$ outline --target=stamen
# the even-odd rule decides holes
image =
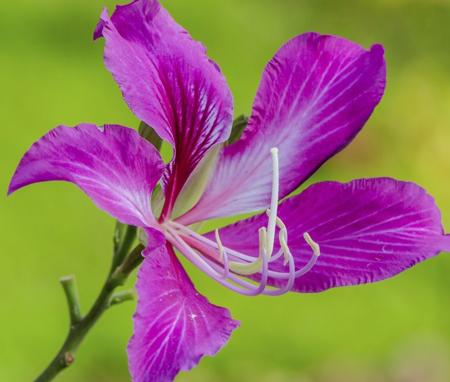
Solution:
[[[220,238],[219,231],[217,228],[215,231],[215,237],[219,252],[220,260],[223,261],[224,268],[224,272],[223,277],[224,279],[228,278],[229,274],[229,265],[228,256],[226,252],[225,251]]]
[[[293,288],[296,276],[294,258],[287,244],[287,232],[286,227],[280,218],[277,218],[277,224],[280,229],[279,236],[279,240],[281,248],[279,252],[280,258],[283,253],[285,258],[284,265],[289,265],[289,269],[287,283],[281,288],[273,290],[266,291],[267,295],[275,296],[284,294],[288,292]]]
[[[290,256],[290,250],[288,246],[288,234],[287,229],[284,223],[281,219],[281,218],[277,217],[276,221],[278,226],[280,230],[279,236],[279,240],[282,252],[283,253],[285,258],[284,263],[285,267],[289,262]]]
[[[207,258],[203,258],[198,254],[179,236],[175,230],[167,226],[166,236],[169,242],[171,243],[190,261],[209,276],[224,286],[238,293],[250,296],[254,296],[263,293],[267,283],[267,270],[265,277],[263,276],[259,286],[256,286],[244,280],[238,278],[232,274],[229,275],[232,280],[244,288],[240,288],[233,284],[223,279],[222,275],[217,272],[218,265],[208,261]],[[267,262],[265,261],[262,268],[267,268]]]
[[[215,231],[215,237],[218,247],[220,259],[221,261],[224,257],[224,249],[220,238],[219,231],[217,228]]]
[[[261,227],[258,231],[258,257],[248,255],[224,246],[220,238],[219,229],[215,230],[215,241],[197,233],[183,225],[173,221],[166,221],[164,225],[167,239],[189,260],[212,278],[228,288],[239,293],[250,296],[262,294],[275,296],[283,294],[291,290],[294,286],[295,280],[310,271],[316,263],[320,255],[320,246],[311,237],[308,232],[303,233],[303,238],[313,251],[312,256],[302,268],[296,269],[295,260],[288,243],[288,230],[281,218],[277,216],[278,210],[279,184],[279,161],[277,148],[272,148],[272,189],[270,209],[266,211],[268,218],[267,227]],[[277,226],[278,231],[279,250],[274,254],[275,235]],[[258,280],[257,284],[244,279],[243,276],[248,276],[254,280]],[[284,261],[276,263],[282,256]],[[270,277],[272,285],[267,286]]]
[[[267,239],[267,235],[265,227],[259,228],[259,257],[254,261],[249,263],[239,262],[230,262],[229,266],[232,271],[241,275],[251,275],[257,273],[261,270],[264,259],[265,256],[268,261],[267,256],[265,251]]]
[[[218,249],[218,245],[214,242],[205,237],[177,222],[170,221],[165,223],[173,227],[183,234],[193,238],[200,242],[204,244],[212,247]],[[238,259],[245,261],[254,261],[256,257],[252,256],[246,255],[228,248],[227,249],[227,253],[232,256]]]
[[[303,237],[304,237],[305,241],[309,244],[313,251],[313,254],[307,264],[303,267],[295,272],[295,279],[302,276],[311,270],[316,263],[320,255],[320,248],[318,244],[314,241],[308,233],[304,233]],[[271,271],[271,277],[282,279],[289,279],[290,275],[282,272]],[[289,247],[285,247],[289,250],[289,255],[292,256]]]
[[[268,274],[269,266],[268,268],[270,256],[265,250],[263,245],[267,243],[267,234],[264,227],[259,229],[259,256],[262,260],[261,275],[260,283],[256,291],[259,295],[265,291],[268,279]]]
[[[288,271],[275,271],[268,268],[274,257],[269,258],[265,252],[267,236],[265,227],[261,227],[259,231],[259,251],[258,258],[240,253],[223,246],[218,230],[216,232],[215,242],[203,236],[192,231],[187,227],[169,222],[166,225],[168,240],[193,263],[212,278],[224,286],[236,292],[249,296],[264,294],[273,296],[284,294],[293,288],[295,280],[308,272],[315,264],[318,258],[318,244],[313,241],[310,235],[305,235],[308,243],[313,250],[313,254],[307,264],[298,270],[295,269],[295,261],[287,242],[287,231],[283,222],[278,217],[277,224],[280,228],[279,239],[281,247],[280,252],[288,262]],[[285,281],[282,286],[275,285],[272,289],[267,289],[267,284],[269,277],[273,280]],[[241,276],[252,276],[258,274],[259,284],[254,284],[241,278]],[[202,252],[210,247],[213,252],[209,255],[209,249],[206,253],[206,257]],[[229,256],[240,260],[231,262]],[[194,251],[196,241],[199,249]],[[187,243],[183,237],[190,238]]]

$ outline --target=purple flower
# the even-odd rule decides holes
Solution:
[[[134,333],[128,348],[130,371],[135,382],[172,381],[180,370],[188,370],[197,364],[202,356],[215,354],[226,342],[238,323],[231,318],[227,309],[210,304],[195,288],[175,255],[175,249],[220,284],[245,295],[279,295],[289,291],[318,292],[330,288],[378,281],[393,276],[417,263],[450,248],[450,237],[443,232],[440,214],[431,197],[416,184],[384,178],[354,180],[348,183],[324,182],[314,184],[298,195],[285,199],[327,160],[347,145],[362,127],[382,97],[385,85],[385,65],[382,46],[376,44],[367,50],[343,38],[309,33],[295,37],[280,49],[265,69],[248,124],[241,137],[235,143],[228,143],[232,124],[232,96],[218,66],[207,57],[205,49],[177,24],[156,0],[137,0],[128,5],[118,7],[111,17],[104,10],[94,36],[105,38],[105,63],[122,91],[125,100],[138,118],[154,128],[158,135],[173,147],[174,157],[168,165],[164,164],[157,150],[133,130],[122,126],[81,124],[73,128],[59,126],[37,141],[23,157],[10,184],[9,193],[29,184],[43,181],[62,180],[74,183],[88,195],[96,205],[123,223],[142,227],[147,245],[137,284],[139,299],[134,321]],[[263,213],[204,235],[195,232],[194,224],[213,218],[256,212]]]

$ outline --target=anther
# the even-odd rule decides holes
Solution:
[[[282,220],[278,217],[276,218],[277,225],[280,229],[279,238],[280,245],[282,249],[284,256],[284,266],[288,265],[290,257],[290,250],[288,246],[288,236],[287,229],[285,225]]]
[[[267,228],[263,227],[258,230],[259,236],[259,246],[260,250],[259,253],[259,257],[255,261],[247,263],[243,262],[239,262],[229,261],[229,268],[235,273],[242,275],[251,275],[257,273],[261,271],[263,264],[263,255],[267,258],[267,254],[265,250],[266,246],[265,245],[267,241],[267,234],[266,229]]]
[[[320,252],[320,247],[318,243],[317,243],[313,240],[308,232],[305,232],[303,235],[304,239],[311,248],[313,251],[314,256],[319,257],[321,253]]]
[[[223,245],[220,238],[219,231],[217,228],[215,231],[215,237],[218,248],[219,254],[219,260],[223,262],[224,270],[223,278],[225,279],[228,278],[229,274],[229,265],[228,256],[224,249]]]

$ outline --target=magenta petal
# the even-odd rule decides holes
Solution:
[[[76,184],[91,198],[96,205],[124,223],[139,226],[151,226],[155,221],[150,208],[151,192],[161,176],[164,165],[159,154],[153,146],[138,135],[134,130],[116,125],[107,125],[100,127],[89,124],[81,124],[74,128],[60,126],[52,130],[33,144],[21,160],[11,181],[8,192],[10,194],[29,184],[46,181],[67,181]]]
[[[444,250],[450,250],[449,236],[444,235],[440,213],[433,200],[423,189],[413,183],[403,182],[388,178],[355,180],[345,184],[334,182],[325,182],[312,185],[302,193],[287,200],[279,205],[279,216],[287,226],[289,234],[289,245],[296,260],[297,268],[305,265],[311,255],[311,249],[304,241],[302,236],[305,231],[320,245],[321,255],[310,272],[296,280],[294,290],[301,292],[317,292],[334,287],[374,282],[391,277],[419,262],[434,256]],[[267,218],[264,214],[237,223],[220,230],[223,245],[256,257],[258,253],[257,234],[258,228],[267,224]],[[281,260],[274,263],[274,270],[286,271]],[[283,281],[271,280],[272,285],[283,285]],[[214,233],[207,235],[212,239]]]
[[[128,345],[129,367],[134,382],[171,382],[179,372],[188,370],[195,366],[204,355],[214,355],[226,344],[233,330],[240,324],[231,318],[228,310],[209,303],[205,297],[198,293],[170,247],[163,247],[156,250],[146,250],[144,262],[139,271],[137,284],[138,298],[137,310],[134,316],[134,333]]]
[[[215,174],[198,205],[182,220],[186,224],[203,219],[249,212],[268,207],[271,193],[271,147],[278,147],[280,159],[280,197],[286,196],[296,188],[329,158],[346,146],[363,126],[382,97],[385,85],[385,65],[382,46],[376,44],[368,51],[348,40],[338,37],[307,33],[291,40],[278,51],[266,68],[254,103],[252,115],[241,139],[235,143],[225,148],[219,161]]]
[[[214,145],[227,139],[231,130],[232,108],[232,98],[226,82],[217,65],[207,57],[205,48],[198,42],[193,40],[186,30],[179,26],[157,0],[137,0],[130,4],[117,7],[111,18],[104,11],[94,34],[95,37],[103,36],[105,40],[105,63],[119,85],[126,101],[134,113],[143,121],[154,128],[161,137],[171,143],[175,152],[175,166],[170,167],[171,174],[167,191],[173,200],[181,189],[189,175],[207,151]]]
[[[450,252],[450,236],[448,233],[443,240],[443,244],[442,246],[444,251]]]

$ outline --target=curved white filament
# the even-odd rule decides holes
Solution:
[[[267,235],[266,252],[269,257],[272,255],[274,243],[277,214],[279,195],[279,165],[278,148],[274,148],[270,149],[272,158],[272,184],[271,201],[269,213],[269,217],[267,229]]]

